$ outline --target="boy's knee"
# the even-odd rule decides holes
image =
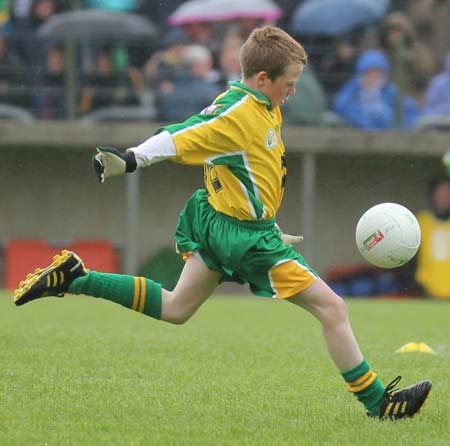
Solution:
[[[183,301],[181,301],[172,293],[166,297],[163,302],[162,319],[166,322],[176,325],[182,325],[189,320],[193,313],[186,305],[183,305]]]
[[[325,311],[326,315],[326,319],[327,319],[335,323],[345,321],[348,319],[348,309],[347,305],[343,299],[337,295],[335,295],[334,298],[330,299],[327,304]]]
[[[188,321],[190,319],[191,315],[183,314],[176,314],[174,315],[170,316],[172,317],[165,318],[165,321],[175,325],[182,325]]]

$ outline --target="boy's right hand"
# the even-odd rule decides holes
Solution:
[[[125,174],[127,172],[132,172],[136,170],[137,165],[134,153],[130,151],[123,153],[114,148],[98,146],[97,149],[97,154],[92,157],[93,169],[100,183],[103,183],[106,179],[111,177]]]

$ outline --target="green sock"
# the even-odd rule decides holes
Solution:
[[[341,373],[348,386],[348,390],[353,393],[366,409],[371,416],[377,416],[381,405],[385,388],[377,376],[375,372],[374,373],[365,358],[359,365],[345,372]]]
[[[160,284],[149,279],[141,277],[89,271],[86,275],[79,277],[73,281],[69,287],[68,292],[72,294],[85,294],[90,296],[103,298],[122,305],[125,307],[157,319],[161,319],[162,296]]]

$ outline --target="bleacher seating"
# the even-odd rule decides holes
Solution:
[[[63,249],[73,250],[82,258],[87,268],[104,272],[114,273],[118,272],[118,259],[116,251],[110,242],[106,240],[77,240],[64,247],[50,246],[46,241],[35,239],[29,240],[12,240],[6,243],[4,254],[5,262],[4,279],[3,283],[5,288],[11,290],[17,288],[19,282],[25,278],[28,273],[34,272],[37,267],[43,268],[47,266],[52,262],[53,256],[59,253]]]
[[[60,252],[58,248],[52,247],[42,240],[11,240],[5,244],[5,277],[4,284],[6,289],[15,289],[21,280],[23,280],[27,274],[34,271],[38,267],[44,267],[50,264],[54,255]]]

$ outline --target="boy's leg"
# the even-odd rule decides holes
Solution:
[[[172,323],[178,324],[183,323],[189,319],[218,286],[221,274],[207,268],[203,261],[198,258],[193,254],[187,260],[177,284],[173,291],[162,290],[162,309],[161,320]]]
[[[171,291],[162,288],[160,284],[148,278],[123,275],[92,272],[76,280],[69,288],[69,293],[78,294],[85,294],[91,296],[98,297],[115,302],[156,319],[160,319],[173,324],[181,324],[187,321],[197,310],[201,305],[212,293],[217,286],[221,275],[208,269],[201,259],[192,254],[187,260],[175,289]]]
[[[87,295],[106,299],[155,318],[178,324],[185,322],[211,294],[217,286],[221,275],[208,269],[201,260],[192,255],[188,258],[178,283],[174,291],[163,290],[159,283],[147,278],[116,274],[104,273],[86,270],[81,259],[74,252],[64,251],[59,255],[55,257],[53,263],[46,268],[38,269],[19,284],[19,288],[15,292],[15,302],[17,306],[39,298],[49,296],[57,296],[61,297],[66,293]]]
[[[319,278],[309,287],[298,295],[286,300],[289,302],[298,305],[312,313],[321,323],[325,342],[331,357],[338,369],[342,372],[349,370],[353,368],[362,362],[363,357],[352,331],[348,315],[347,307],[343,299],[334,293],[323,280]]]
[[[431,381],[423,381],[407,388],[395,391],[393,389],[400,379],[400,376],[385,388],[373,370],[363,357],[352,331],[349,319],[347,307],[343,299],[333,292],[323,280],[317,279],[312,285],[297,295],[286,300],[292,303],[306,309],[320,321],[326,345],[332,359],[347,383],[349,391],[353,393],[365,407],[369,415],[384,418],[398,419],[412,416],[420,410],[430,393],[431,387]]]

